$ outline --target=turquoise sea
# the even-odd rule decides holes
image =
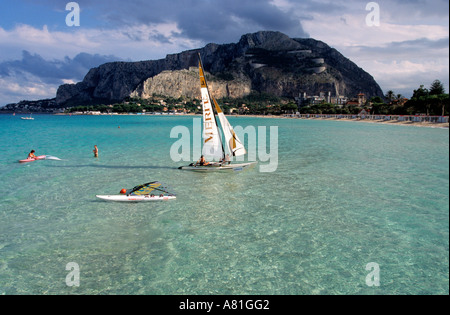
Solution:
[[[232,173],[195,173],[176,169],[185,163],[172,161],[169,152],[176,139],[170,139],[170,131],[177,126],[193,127],[193,117],[147,116],[62,116],[36,115],[34,121],[21,121],[20,116],[0,115],[0,294],[190,294],[302,295],[307,294],[449,294],[449,130],[350,122],[230,117],[230,124],[242,126],[267,126],[278,126],[278,169],[274,172],[260,173],[261,162],[254,169]],[[116,194],[123,188],[128,188],[157,179],[173,187],[178,200],[161,203],[110,203],[98,200],[95,194]],[[39,155],[58,156],[62,161],[43,160],[23,165],[17,161],[25,158],[32,148]],[[66,279],[73,270],[66,267],[71,262],[79,266],[79,286],[67,286]],[[100,155],[97,160],[92,153],[94,145],[98,145]]]

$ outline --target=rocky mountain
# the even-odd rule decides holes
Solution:
[[[115,62],[102,65],[89,71],[82,82],[75,84],[66,84],[59,87],[56,97],[56,103],[61,107],[90,104],[108,104],[121,101],[128,97],[148,98],[155,94],[174,97],[200,98],[198,82],[198,52],[202,57],[203,63],[208,76],[208,81],[216,98],[227,97],[240,97],[256,92],[294,98],[305,91],[308,95],[317,95],[321,92],[352,97],[362,92],[368,97],[375,96],[383,96],[383,92],[372,76],[359,67],[340,53],[323,42],[312,39],[303,39],[291,38],[279,32],[266,31],[243,35],[238,43],[220,45],[216,44],[209,44],[203,48],[169,55],[165,59],[139,62]]]
[[[198,67],[191,67],[187,70],[164,71],[157,75],[146,80],[142,83],[129,95],[134,98],[139,98],[146,99],[150,98],[154,95],[161,95],[174,98],[178,98],[183,97],[191,99],[201,99],[201,95],[199,87],[199,71]],[[218,99],[225,97],[237,98],[246,96],[250,94],[252,90],[251,80],[247,79],[235,79],[228,81],[216,77],[206,72],[208,84],[214,96]]]

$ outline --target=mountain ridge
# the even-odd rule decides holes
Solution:
[[[339,52],[325,43],[311,38],[291,38],[281,32],[262,31],[243,35],[237,43],[221,44],[211,43],[202,48],[167,55],[164,59],[133,62],[110,62],[91,69],[80,83],[72,84],[63,84],[58,88],[56,96],[56,106],[61,108],[79,105],[110,104],[122,101],[130,97],[150,98],[153,93],[166,96],[180,95],[180,90],[188,97],[199,97],[198,78],[184,73],[193,67],[198,67],[198,53],[200,53],[205,70],[209,75],[208,81],[222,91],[215,97],[242,97],[254,92],[269,94],[280,97],[295,98],[301,93],[316,95],[322,92],[351,97],[363,92],[367,98],[374,96],[383,97],[383,92],[373,77]],[[180,82],[189,79],[192,83]]]

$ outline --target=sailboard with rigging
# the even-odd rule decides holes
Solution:
[[[172,192],[170,187],[159,181],[155,181],[133,187],[135,188],[128,190],[123,189],[124,192],[119,195],[96,195],[97,198],[108,201],[125,202],[141,202],[160,201],[164,201],[176,199],[176,195]]]

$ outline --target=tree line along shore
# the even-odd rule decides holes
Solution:
[[[391,90],[387,92],[384,98],[374,96],[362,104],[355,104],[351,102],[344,104],[332,104],[324,101],[318,104],[310,104],[306,106],[302,106],[290,99],[255,92],[243,98],[226,98],[220,99],[221,108],[228,114],[251,115],[269,115],[304,114],[354,115],[358,114],[363,110],[373,115],[411,115],[444,116],[449,115],[449,94],[445,93],[443,85],[439,80],[435,80],[428,89],[422,85],[413,92],[413,96],[409,100]],[[200,100],[180,98],[176,99],[154,94],[152,98],[146,99],[128,98],[124,102],[108,105],[101,104],[88,106],[78,106],[67,109],[65,113],[86,112],[115,113],[121,114],[126,113],[145,113],[166,112],[200,114],[202,109]]]
[[[384,97],[373,97],[361,104],[355,104],[355,102],[348,102],[344,104],[334,104],[324,101],[312,104],[300,104],[291,98],[287,98],[254,92],[243,98],[223,98],[219,100],[222,110],[229,115],[246,115],[281,116],[289,114],[342,115],[357,115],[363,110],[371,115],[413,115],[444,116],[449,115],[449,94],[445,93],[444,86],[439,80],[435,80],[428,89],[423,85],[413,91],[413,95],[409,100],[391,90],[386,93]],[[200,99],[174,98],[159,95],[154,95],[149,99],[129,98],[114,104],[96,104],[70,107],[66,108],[57,108],[51,100],[44,102],[29,102],[34,106],[27,106],[25,101],[18,104],[22,106],[7,106],[1,109],[2,113],[13,112],[28,112],[78,114],[90,114],[94,113],[103,114],[145,114],[156,113],[201,114],[202,108]]]

